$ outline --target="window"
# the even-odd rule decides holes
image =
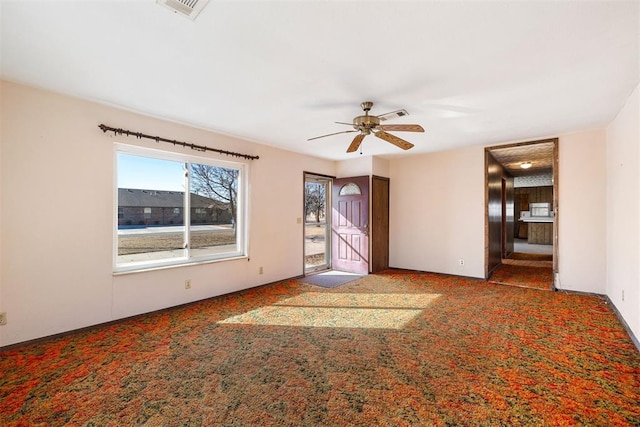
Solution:
[[[341,196],[354,195],[361,195],[361,191],[358,185],[354,183],[348,183],[341,188],[339,192],[340,197]]]
[[[245,225],[246,199],[246,164],[216,161],[210,159],[127,146],[118,144],[116,155],[118,225],[115,235],[115,271],[129,271],[164,266],[241,257],[246,255],[246,229]]]
[[[331,204],[330,199],[332,182],[330,178],[311,174],[305,172],[304,179],[304,210],[305,214],[304,227],[305,244],[304,249],[305,273],[329,269],[331,262],[331,221],[330,217],[331,209]]]

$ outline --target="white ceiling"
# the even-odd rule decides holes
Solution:
[[[389,156],[430,152],[471,145],[488,145],[509,141],[520,141],[606,126],[614,117],[639,81],[639,6],[637,1],[462,1],[448,2],[352,1],[211,1],[194,22],[177,15],[151,0],[125,1],[0,1],[2,20],[1,70],[3,78],[291,150],[331,159],[345,159],[360,155],[344,153],[354,134],[336,135],[307,143],[306,138],[350,129],[333,121],[349,121],[361,113],[360,102],[374,101],[373,115],[404,108],[411,114],[392,123],[419,123],[427,130],[424,134],[391,132],[416,144],[408,153],[371,135],[363,141],[363,154]],[[191,141],[208,145],[210,141]]]

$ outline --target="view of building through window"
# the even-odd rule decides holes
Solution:
[[[233,257],[244,255],[242,216],[242,165],[224,164],[218,165],[205,159],[189,158],[185,161],[177,160],[171,154],[165,158],[156,151],[148,155],[137,153],[117,152],[117,246],[116,269],[134,269],[149,266]]]

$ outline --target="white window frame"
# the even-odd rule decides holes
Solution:
[[[248,258],[248,225],[249,211],[248,207],[249,193],[249,165],[245,163],[224,161],[222,160],[142,147],[119,143],[114,143],[114,197],[113,210],[114,214],[113,235],[113,273],[127,273],[164,268]],[[190,247],[186,248],[184,257],[132,262],[122,264],[118,263],[118,160],[119,153],[156,159],[206,165],[239,170],[236,228],[237,241],[237,250],[233,252],[200,256],[191,256]],[[185,203],[182,208],[184,213],[184,221],[187,239],[190,242],[190,178],[186,177]]]

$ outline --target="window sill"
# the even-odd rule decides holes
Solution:
[[[239,255],[231,257],[213,259],[199,260],[181,260],[181,261],[164,264],[143,265],[139,265],[128,267],[121,267],[114,269],[112,275],[117,276],[148,272],[153,271],[187,267],[238,260],[249,259],[248,255]]]

